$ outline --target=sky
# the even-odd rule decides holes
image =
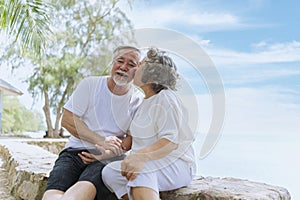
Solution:
[[[293,0],[284,1],[258,0],[230,0],[226,1],[216,0],[167,0],[163,1],[155,0],[147,1],[134,1],[132,7],[122,6],[128,16],[137,30],[149,28],[176,32],[193,41],[207,54],[211,61],[210,65],[217,71],[222,81],[225,97],[225,113],[219,137],[213,149],[207,157],[199,162],[200,164],[201,175],[238,177],[286,187],[292,195],[292,199],[300,198],[298,187],[300,161],[298,157],[300,152],[300,39],[299,29],[300,25],[299,1]],[[184,79],[191,87],[189,95],[194,97],[198,105],[196,110],[194,102],[185,102],[192,116],[198,116],[196,131],[206,134],[209,132],[213,116],[217,109],[212,102],[213,92],[208,89],[206,74],[195,73],[191,64],[182,48],[186,48],[181,41],[174,39],[178,46],[176,55],[184,59],[178,62],[177,66]],[[170,42],[170,36],[157,36],[158,42],[150,36],[145,34],[144,39],[148,38],[156,44],[164,46],[164,39]],[[188,51],[195,56],[196,49],[190,44]],[[197,152],[203,147],[197,145]],[[172,48],[176,49],[176,43]],[[205,138],[201,136],[199,141]]]
[[[239,1],[235,0],[223,1],[219,0],[201,1],[192,0],[176,1],[167,1],[151,0],[147,1],[134,1],[132,8],[124,6],[127,15],[131,20],[136,29],[149,28],[165,29],[178,32],[195,41],[207,54],[212,61],[221,77],[225,89],[226,103],[226,111],[223,129],[223,133],[236,133],[240,134],[256,132],[262,134],[278,134],[299,133],[300,127],[300,83],[300,38],[299,29],[300,25],[299,2],[295,0],[286,1],[254,0]],[[198,99],[202,99],[203,104],[199,105],[200,121],[200,131],[206,132],[208,128],[207,116],[212,114],[207,107],[209,103],[209,92],[201,87],[197,91],[197,83],[192,81]]]
[[[283,1],[260,0],[232,1],[211,0],[207,1],[186,0],[180,1],[167,0],[163,1],[155,0],[147,0],[140,1],[134,0],[131,8],[122,0],[120,6],[125,12],[136,30],[148,28],[174,31],[192,40],[203,49],[219,74],[225,89],[225,118],[222,133],[249,133],[254,132],[264,134],[279,134],[296,133],[300,128],[300,80],[300,35],[298,31],[300,15],[297,10],[300,4],[297,0]],[[184,75],[192,86],[198,99],[199,125],[200,132],[207,132],[210,123],[212,112],[210,98],[209,92],[205,86],[205,77],[195,76],[187,71]],[[1,66],[0,77],[14,85],[25,93],[19,98],[27,107],[42,111],[42,100],[33,105],[33,101],[27,91],[27,84],[23,81],[30,75],[30,71],[20,70],[11,75],[9,69]],[[174,52],[181,56],[180,52]]]

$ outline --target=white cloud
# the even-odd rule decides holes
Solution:
[[[268,44],[267,41],[262,41],[252,45],[255,49],[251,52],[241,52],[228,49],[223,49],[213,45],[209,39],[203,39],[198,36],[199,32],[211,31],[212,30],[217,31],[232,29],[232,28],[241,29],[248,27],[254,28],[261,27],[265,28],[271,24],[260,24],[262,23],[250,24],[244,20],[248,18],[240,17],[244,14],[235,10],[225,9],[217,5],[208,3],[191,1],[176,1],[165,3],[158,3],[155,1],[146,2],[134,3],[133,8],[129,10],[127,4],[122,4],[121,6],[129,17],[134,25],[136,29],[149,27],[152,28],[171,28],[182,32],[188,33],[191,38],[195,39],[196,42],[206,50],[216,64],[220,66],[225,65],[253,64],[262,63],[287,62],[300,61],[300,43],[297,41],[285,43],[272,44]],[[251,0],[246,3],[248,6],[261,7],[269,2],[265,0]],[[234,14],[239,13],[239,15]]]
[[[258,89],[248,88],[228,89],[225,91],[226,99],[226,112],[225,123],[223,129],[222,134],[260,134],[264,135],[266,134],[270,135],[275,134],[295,134],[299,132],[300,128],[300,105],[292,102],[296,99],[294,98],[299,98],[299,94],[295,94],[293,91],[266,87]],[[209,95],[198,95],[197,97],[199,105],[199,111],[200,131],[206,133],[209,126],[212,114],[212,110]]]
[[[259,42],[251,45],[253,46],[253,47],[257,49],[267,46],[267,42],[265,41],[261,41]]]
[[[239,18],[235,15],[227,11],[210,11],[210,9],[198,5],[194,3],[195,5],[188,4],[184,2],[175,1],[175,2],[168,4],[169,5],[150,6],[145,3],[138,5],[136,4],[134,9],[128,9],[128,6],[124,5],[121,5],[122,9],[126,10],[126,15],[129,17],[136,28],[155,27],[165,28],[174,25],[178,26],[201,27],[200,31],[218,30],[222,29],[226,30],[242,26]]]
[[[267,44],[266,42],[260,42],[255,46],[259,49],[254,52],[246,53],[248,52],[240,52],[227,49],[215,48],[206,48],[207,52],[212,58],[215,63],[220,66],[225,65],[235,65],[250,64],[267,63],[290,62],[295,62],[300,61],[300,41],[293,41],[285,43]]]
[[[292,77],[295,79],[296,76],[300,77],[300,69],[265,69],[267,68],[257,69],[245,68],[245,69],[237,71],[238,72],[232,72],[233,74],[226,78],[226,84],[241,84],[252,83],[256,83],[260,81],[268,80],[286,77]]]

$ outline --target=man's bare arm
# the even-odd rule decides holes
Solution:
[[[82,120],[76,115],[69,111],[65,109],[62,118],[61,125],[65,128],[74,136],[82,140],[89,142],[93,144],[97,144],[103,146],[104,149],[110,150],[116,155],[121,155],[123,152],[122,146],[122,141],[118,138],[116,136],[102,137],[88,128]]]
[[[61,125],[66,129],[74,136],[82,140],[95,144],[103,145],[105,138],[100,136],[94,132],[89,129],[82,121],[80,118],[71,112],[65,109],[63,113],[62,118]]]

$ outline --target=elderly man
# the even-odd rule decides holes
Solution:
[[[84,79],[78,86],[64,107],[64,112],[62,118],[62,126],[72,134],[67,143],[64,150],[60,153],[50,174],[43,200],[70,199],[82,199],[86,200],[101,199],[105,199],[111,193],[102,182],[101,171],[106,164],[114,160],[119,160],[124,158],[124,152],[122,148],[122,139],[125,137],[134,113],[140,103],[141,97],[140,93],[131,85],[140,57],[140,52],[137,48],[129,46],[120,46],[114,52],[111,70],[111,76],[95,77],[89,77]],[[107,156],[107,151],[111,152],[111,156]],[[92,153],[90,148],[94,148]],[[101,150],[100,153],[95,150]]]

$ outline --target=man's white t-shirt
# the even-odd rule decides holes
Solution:
[[[162,138],[168,139],[170,141],[179,145],[178,148],[166,156],[152,163],[148,162],[146,168],[149,167],[149,170],[159,169],[167,166],[178,159],[182,159],[190,165],[193,174],[195,174],[196,167],[194,150],[192,146],[194,139],[194,135],[188,124],[188,114],[182,103],[173,91],[169,90],[162,90],[157,94],[143,100],[143,101],[137,110],[130,127],[130,133],[132,136],[132,153],[151,145]]]
[[[82,80],[70,98],[64,106],[64,109],[68,110],[81,118],[82,121],[86,124],[89,129],[102,136],[102,137],[113,136],[123,137],[127,133],[134,114],[141,101],[142,97],[141,92],[132,86],[126,94],[121,96],[113,94],[109,89],[107,83],[108,77],[96,77],[89,77]],[[81,140],[71,135],[65,147],[84,148],[94,147],[94,144]]]

